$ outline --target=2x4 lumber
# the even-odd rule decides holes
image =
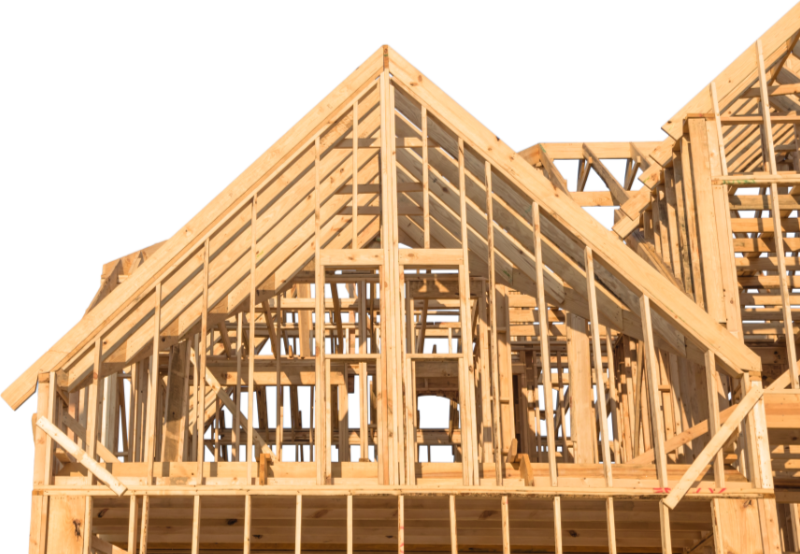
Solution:
[[[722,128],[716,87],[716,83],[712,82],[710,86],[712,99],[712,103],[714,114],[716,135],[719,147],[721,166],[721,171],[723,176],[728,176],[728,167],[725,152],[725,142]]]
[[[665,439],[664,424],[659,407],[660,403],[660,393],[658,389],[658,363],[653,343],[652,325],[650,315],[650,304],[648,296],[642,296],[640,301],[644,331],[644,339],[645,361],[647,372],[648,394],[653,415],[652,419],[656,458],[656,467],[659,485],[664,488],[669,487],[668,478],[666,452],[664,446]],[[662,552],[666,554],[672,552],[672,544],[669,511],[660,502],[659,507],[660,516]]]
[[[156,424],[156,412],[158,404],[159,380],[159,365],[160,327],[162,292],[161,281],[156,283],[154,294],[155,299],[154,332],[152,346],[152,353],[150,361],[147,414],[146,421],[146,440],[144,454],[148,467],[147,483],[152,484],[152,469],[155,458]],[[88,426],[86,434],[92,434],[92,429]]]
[[[196,465],[196,480],[198,484],[203,484],[203,465],[205,448],[203,438],[205,427],[205,411],[204,401],[206,397],[205,382],[204,376],[207,371],[208,313],[209,263],[210,259],[209,240],[206,239],[203,246],[202,285],[201,324],[199,336],[195,344],[196,350],[195,354],[199,356],[199,364],[195,364],[197,371],[195,375],[195,397],[197,401],[195,412],[195,433],[196,445],[195,455]],[[250,459],[249,442],[246,460]],[[255,342],[251,332],[250,345]],[[248,397],[248,405],[252,399]],[[251,328],[253,323],[254,319],[251,319]],[[143,546],[146,541],[142,540]]]
[[[539,158],[541,162],[544,175],[564,193],[568,196],[572,196],[568,189],[567,182],[553,162],[543,145],[539,145]]]
[[[666,197],[666,207],[667,225],[669,229],[669,243],[670,253],[672,260],[672,273],[678,281],[680,289],[683,287],[683,266],[681,254],[680,234],[678,230],[678,220],[677,216],[678,206],[678,200],[675,193],[675,172],[673,168],[664,169],[664,193]]]
[[[571,420],[570,427],[574,448],[574,458],[576,463],[595,463],[594,448],[597,438],[593,408],[593,397],[590,354],[590,343],[586,327],[586,319],[573,313],[568,313],[566,322],[567,352],[570,381],[569,387],[571,400],[570,407]]]
[[[137,532],[138,528],[138,497],[135,495],[131,495],[130,498],[128,518],[128,551],[127,549],[128,554],[135,554],[137,550],[137,540],[138,536]]]
[[[461,325],[461,346],[462,358],[461,365],[463,380],[464,394],[462,398],[461,411],[462,434],[467,438],[464,456],[468,473],[468,484],[479,483],[480,478],[479,473],[476,438],[477,439],[475,409],[476,405],[475,396],[475,385],[473,355],[473,342],[471,328],[472,318],[471,314],[469,258],[469,237],[467,215],[467,199],[465,179],[465,146],[463,140],[459,137],[458,141],[459,195],[460,200],[459,211],[461,225],[462,263],[459,267],[459,317]]]
[[[241,418],[242,394],[242,360],[244,337],[242,334],[242,323],[243,315],[241,311],[236,316],[236,381],[233,388],[233,401],[237,409],[232,411],[233,423],[231,433],[233,436],[233,446],[235,449],[237,461],[242,459],[242,450],[239,446],[242,438],[240,429],[242,424]]]
[[[383,253],[381,250],[365,249],[358,249],[354,251],[349,249],[342,250],[327,248],[321,251],[321,262],[324,267],[343,268],[364,267],[366,268],[383,265],[384,261]],[[338,292],[336,297],[325,301],[325,308],[332,308],[336,310],[335,302],[338,297]]]
[[[781,214],[777,183],[771,181],[770,186],[771,208],[773,223],[774,241],[778,266],[778,273],[780,280],[781,302],[784,319],[784,333],[793,390],[800,388],[800,379],[798,375],[796,348],[794,337],[793,320],[790,299],[790,291],[787,281],[783,235],[781,228]],[[756,44],[758,61],[759,83],[761,94],[761,107],[763,118],[762,132],[766,142],[770,171],[775,172],[777,168],[772,130],[769,98],[768,94],[761,40],[759,39]]]
[[[519,152],[518,155],[530,163],[535,164],[538,160],[538,156],[543,147],[552,160],[583,160],[584,156],[583,146],[588,145],[596,155],[603,159],[628,159],[636,156],[634,147],[639,151],[640,155],[645,152],[649,152],[661,144],[661,141],[641,141],[637,142],[567,142],[561,143],[553,142],[537,144]]]
[[[191,542],[191,554],[199,554],[199,547],[200,543],[199,539],[201,502],[199,494],[193,497],[193,514],[192,519]],[[249,549],[249,544],[245,541],[245,549]]]
[[[352,221],[351,225],[352,233],[351,248],[354,250],[358,249],[358,198],[358,172],[359,168],[358,163],[359,136],[358,131],[358,99],[354,100],[352,109],[353,115],[353,122],[352,133],[353,137],[352,144],[352,162],[353,166],[352,173]]]
[[[775,227],[774,219],[770,218],[735,218],[731,220],[732,233],[774,233]],[[783,232],[792,232],[796,233],[800,232],[800,220],[797,218],[782,217],[780,225]],[[737,258],[735,261],[737,266],[747,263],[761,263],[755,260],[763,260],[763,258]],[[794,268],[800,267],[800,261],[796,258],[786,261],[793,261]],[[787,270],[791,268],[787,262]],[[771,207],[767,208],[771,210]]]
[[[15,410],[35,391],[36,374],[57,369],[81,351],[91,345],[97,333],[125,317],[129,308],[154,286],[155,282],[198,248],[206,236],[225,222],[227,217],[249,202],[249,195],[270,181],[271,176],[278,173],[291,159],[293,155],[302,150],[311,137],[329,124],[330,120],[360,92],[373,84],[373,80],[381,70],[384,51],[382,47],[359,67],[235,180],[186,225],[152,254],[148,262],[121,284],[100,304],[90,312],[7,388],[1,397]]]
[[[187,408],[185,401],[187,397],[184,386],[188,386],[188,376],[189,358],[187,354],[188,341],[183,341],[173,348],[174,353],[170,358],[168,372],[168,384],[165,402],[165,418],[162,454],[162,461],[181,461],[183,456]],[[107,378],[116,378],[114,375]]]
[[[594,275],[594,261],[590,246],[585,248],[585,266],[587,273],[587,297],[589,298],[591,337],[595,371],[595,381],[597,388],[597,395],[598,399],[596,403],[599,413],[599,422],[601,433],[603,463],[604,475],[607,487],[613,487],[613,481],[610,448],[609,443],[608,416],[607,416],[601,350],[600,332],[598,319]]]
[[[563,230],[587,243],[607,269],[635,292],[649,297],[657,310],[679,329],[688,339],[714,351],[722,363],[734,375],[739,375],[742,370],[760,370],[760,360],[725,329],[712,320],[693,302],[687,298],[676,297],[666,280],[622,244],[617,237],[604,228],[570,200],[554,194],[553,187],[496,137],[399,56],[389,47],[389,64],[397,82],[401,84],[405,93],[417,98],[433,109],[481,155],[497,165],[498,169],[508,176],[517,189],[539,203]],[[412,94],[404,83],[417,83]]]
[[[556,554],[563,554],[563,539],[562,528],[561,505],[561,498],[558,496],[554,496],[553,500],[554,522],[554,527],[555,549]]]
[[[37,419],[36,423],[38,427],[89,471],[94,476],[109,487],[117,496],[121,496],[128,488],[118,480],[107,470],[90,456],[45,417],[42,416]]]
[[[586,155],[583,155],[579,161],[578,169],[577,186],[576,185],[577,192],[583,192],[589,177],[591,169],[591,165],[584,159]]]
[[[716,372],[714,355],[707,351],[705,364],[706,380],[706,386],[708,405],[708,415],[709,413],[708,425],[710,438],[712,441],[715,434],[719,432],[720,425],[720,419],[719,398],[717,389],[718,377]],[[715,457],[714,462],[714,469],[715,485],[720,488],[724,486],[724,457],[723,452],[719,451]]]
[[[398,498],[397,520],[398,530],[398,554],[405,554],[405,522],[404,499],[404,495],[399,495]]]
[[[347,519],[346,523],[347,527],[347,554],[353,554],[353,495],[347,495]]]
[[[249,554],[251,548],[252,510],[252,499],[251,495],[245,495],[245,505],[244,524],[243,547],[244,554]]]
[[[488,297],[491,341],[491,345],[498,345],[497,320],[496,287],[495,249],[494,242],[494,201],[492,189],[492,167],[487,160],[485,168],[485,176],[487,219],[488,257],[489,291]],[[490,365],[492,400],[492,421],[493,457],[496,468],[502,467],[502,456],[500,408],[499,369],[499,361],[497,348],[493,346],[490,350],[489,361]],[[496,486],[503,486],[503,471],[495,470]],[[537,280],[543,290],[544,278]],[[537,261],[541,256],[537,254]]]
[[[247,343],[247,442],[245,443],[244,458],[247,463],[247,485],[253,485],[253,463],[256,459],[253,447],[253,436],[255,432],[255,405],[255,386],[253,382],[253,374],[255,370],[256,326],[256,244],[257,240],[256,231],[258,219],[258,196],[254,194],[250,207],[250,279],[248,279],[250,286],[250,324],[248,328],[249,333]],[[205,329],[200,332],[203,345],[200,364],[202,368],[206,368]],[[204,296],[203,316],[207,317],[206,310],[208,299],[208,279],[203,290]],[[208,243],[206,243],[206,267],[208,267]],[[198,474],[198,478],[202,478],[202,474]],[[205,458],[205,451],[202,456]],[[267,323],[271,327],[271,322]]]
[[[626,163],[626,169],[624,181],[623,186],[626,191],[630,191],[634,180],[637,173],[639,169],[639,162],[635,162],[631,159],[628,159]]]
[[[298,494],[296,496],[295,530],[295,554],[301,554],[302,548],[301,542],[302,534],[302,495]]]
[[[503,542],[503,554],[511,554],[510,537],[509,510],[508,499],[507,494],[501,497],[501,522]]]
[[[594,263],[591,248],[585,247],[585,266],[587,274],[587,296],[589,300],[590,314],[590,321],[595,371],[595,378],[598,399],[596,403],[599,413],[599,422],[601,433],[603,455],[602,457],[605,482],[607,487],[613,487],[613,481],[611,459],[609,444],[608,418],[606,413],[605,390],[603,375],[600,338],[594,277]],[[616,554],[616,535],[613,498],[606,498],[607,529],[608,535],[609,552]],[[614,390],[613,380],[609,385],[612,395]],[[613,375],[613,364],[609,363],[610,374]],[[619,458],[615,459],[619,464]]]
[[[320,165],[321,151],[319,137],[314,142],[314,173],[315,177],[314,198],[315,203],[314,218],[315,278],[315,320],[314,325],[315,333],[314,348],[316,385],[314,391],[315,405],[314,444],[316,468],[317,485],[326,485],[325,460],[326,415],[325,404],[326,393],[328,394],[325,378],[325,340],[323,323],[325,319],[324,301],[325,295],[325,276],[322,255],[322,230],[321,209],[322,199],[320,189],[320,185],[322,177]]]
[[[743,188],[753,188],[761,185],[766,186],[773,182],[779,185],[795,185],[800,184],[800,175],[793,173],[789,174],[773,172],[767,173],[739,174],[723,176],[712,179],[713,185],[723,185],[728,187]]]
[[[33,487],[48,486],[52,483],[54,451],[52,438],[36,426],[34,422],[33,431],[35,446],[33,480]],[[50,499],[42,496],[33,496],[31,503],[31,523],[29,539],[29,554],[42,554],[46,547]],[[39,379],[37,405],[37,410],[33,417],[34,421],[37,416],[46,418],[50,421],[55,420],[55,392],[56,388],[55,373],[52,373]],[[62,409],[62,417],[65,412]]]
[[[786,84],[766,87],[769,97],[792,95],[800,94],[800,84],[795,83],[793,84]],[[754,87],[744,92],[741,96],[743,98],[761,98],[761,86],[757,87]]]
[[[757,210],[772,210],[773,206],[777,205],[779,211],[794,210],[800,209],[800,200],[797,196],[779,194],[771,195],[738,195],[729,197],[729,205],[731,210],[742,210],[746,211]]]
[[[677,505],[686,494],[691,486],[705,470],[707,466],[720,450],[749,413],[763,396],[763,389],[759,387],[752,387],[750,391],[743,397],[729,417],[725,424],[721,426],[719,432],[714,435],[704,448],[696,457],[693,463],[680,480],[672,489],[668,496],[662,500],[663,504],[674,510]]]
[[[679,153],[674,153],[672,160],[672,181],[667,184],[667,193],[673,192],[678,228],[678,239],[680,246],[681,270],[681,275],[683,279],[683,288],[691,299],[694,294],[694,286],[692,280],[692,271],[689,250],[689,243],[687,213],[687,206],[684,201],[685,195],[684,191],[685,187],[684,178],[683,161]]]
[[[726,318],[722,295],[721,271],[719,262],[720,252],[715,227],[715,212],[712,194],[709,139],[705,120],[692,118],[688,120],[690,139],[692,174],[695,196],[698,233],[703,269],[703,280],[707,311],[720,324],[726,323]]]
[[[723,309],[727,328],[735,337],[742,337],[741,308],[739,304],[737,276],[735,266],[735,256],[732,242],[731,213],[728,207],[728,194],[725,187],[716,187],[712,185],[711,194],[714,212],[714,224],[716,231],[717,252],[719,257],[720,281],[722,288]],[[714,131],[712,124],[709,120],[706,124],[708,143],[710,168],[712,179],[718,175],[727,173],[724,144]]]
[[[430,249],[430,228],[429,189],[428,132],[428,119],[426,106],[421,106],[421,120],[422,154],[422,174],[423,212],[423,229],[424,237],[423,248]]]
[[[550,357],[549,348],[550,344],[549,329],[547,322],[547,316],[548,312],[545,298],[543,282],[544,264],[542,256],[540,209],[538,203],[534,203],[532,207],[533,224],[534,253],[536,261],[537,300],[539,323],[539,338],[542,367],[547,439],[548,457],[548,464],[551,486],[557,486],[557,476],[555,436],[552,387],[552,379],[549,361]],[[496,334],[493,338],[493,344],[496,344]]]
[[[402,304],[400,297],[401,288],[399,282],[400,269],[399,262],[398,212],[397,174],[397,155],[406,149],[397,149],[396,116],[396,89],[390,78],[388,63],[388,47],[385,46],[384,70],[381,79],[381,182],[383,186],[381,205],[383,210],[381,223],[382,229],[381,244],[384,251],[384,265],[381,269],[381,275],[384,279],[382,290],[392,291],[381,306],[381,325],[382,349],[380,388],[378,394],[383,396],[381,408],[385,415],[384,424],[384,437],[380,447],[379,459],[384,471],[383,480],[389,484],[401,484],[405,478],[405,458],[403,454],[404,444],[396,438],[404,436],[399,387],[399,378],[402,374],[403,360],[401,333]],[[394,430],[390,436],[389,429]],[[416,145],[421,146],[422,140]]]
[[[453,249],[432,249],[428,250],[406,249],[400,250],[399,254],[399,264],[405,266],[446,267],[459,266],[466,262],[468,253],[464,253],[465,248]]]
[[[457,522],[456,519],[456,496],[451,494],[449,497],[449,510],[450,518],[449,516],[450,528],[450,536],[451,554],[458,554]]]

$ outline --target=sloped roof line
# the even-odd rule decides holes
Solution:
[[[233,214],[262,186],[269,182],[269,177],[283,168],[308,140],[336,118],[363,89],[371,84],[383,68],[383,46],[374,53],[218,195],[161,247],[127,280],[116,288],[10,385],[2,394],[2,398],[15,410],[35,392],[38,374],[57,370],[76,355],[91,348],[96,335],[120,319],[131,305],[151,292],[159,278],[192,254],[214,230],[220,226],[228,215]]]
[[[38,374],[57,370],[80,353],[88,352],[96,336],[112,326],[130,311],[130,306],[150,295],[155,284],[202,246],[203,242],[242,208],[281,171],[321,132],[336,121],[387,66],[395,83],[412,96],[431,107],[431,111],[455,130],[499,171],[525,196],[538,202],[557,226],[594,250],[597,260],[606,262],[607,268],[633,291],[650,297],[653,305],[690,339],[703,348],[712,350],[733,373],[760,369],[760,360],[748,349],[734,340],[729,333],[690,300],[674,294],[673,287],[659,274],[624,246],[621,242],[501,141],[389,47],[382,47],[230,185],[163,246],[128,279],[112,292],[3,393],[3,398],[15,409],[34,392]],[[615,267],[621,260],[624,267]]]
[[[733,101],[751,85],[757,81],[756,40],[760,38],[764,53],[764,63],[768,67],[778,61],[784,53],[791,50],[791,45],[800,33],[797,23],[800,19],[800,0],[798,0],[743,50],[668,118],[661,125],[661,130],[677,141],[683,134],[683,121],[687,113],[708,113],[713,111],[710,89],[711,80],[716,83],[720,106],[725,106]],[[663,160],[655,159],[664,165]]]
[[[511,148],[412,66],[395,51],[389,47],[389,69],[395,82],[408,94],[428,107],[429,112],[442,119],[497,170],[503,173],[512,185],[532,201],[538,202],[544,213],[560,228],[586,246],[591,247],[596,259],[636,294],[648,296],[652,306],[690,340],[702,349],[714,352],[727,370],[737,375],[743,371],[760,371],[761,359],[689,298],[675,294],[675,286],[632,251],[613,232],[608,230],[538,172]]]

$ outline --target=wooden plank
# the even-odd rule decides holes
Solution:
[[[371,267],[383,265],[383,251],[374,249],[365,249],[353,250],[349,249],[341,250],[325,249],[321,251],[321,262],[323,266],[337,268],[366,267]]]
[[[188,385],[188,357],[187,353],[188,341],[184,341],[173,347],[174,355],[170,357],[170,365],[168,371],[168,386],[165,401],[166,405],[165,414],[164,443],[162,451],[162,461],[182,461],[184,450],[185,427],[187,422],[187,415],[188,411],[184,401],[188,399],[185,393],[185,385]]]
[[[553,497],[554,525],[555,550],[556,554],[563,554],[563,539],[562,528],[561,505],[561,498],[558,496]]]
[[[428,142],[428,126],[427,107],[421,106],[421,123],[422,147],[422,175],[423,197],[423,229],[424,239],[423,246],[426,250],[430,248],[430,235],[429,180],[429,165]]]
[[[495,260],[494,231],[494,198],[492,190],[492,168],[488,161],[485,164],[485,173],[487,220],[488,260],[489,288],[488,303],[491,348],[489,361],[490,367],[492,394],[492,418],[493,458],[496,468],[503,468],[502,455],[501,426],[500,412],[499,361],[497,345],[498,345],[497,318],[497,294]],[[503,469],[495,471],[496,486],[503,486]]]
[[[69,454],[75,458],[77,462],[84,466],[94,476],[109,487],[117,496],[121,496],[128,488],[118,480],[91,456],[68,437],[45,417],[41,416],[36,421],[36,425],[41,429]]]
[[[449,516],[450,528],[450,536],[451,554],[458,554],[457,522],[456,521],[456,511],[455,496],[450,494],[449,499],[449,510],[450,518]]]
[[[695,460],[678,483],[674,486],[669,495],[661,502],[673,510],[684,496],[692,485],[705,470],[709,463],[723,446],[763,395],[763,389],[754,386],[742,399],[728,419],[720,428],[719,432],[715,434],[700,453],[696,456]]]
[[[759,513],[758,504],[752,501],[731,499],[712,500],[712,521],[714,541],[718,552],[746,552],[756,554],[764,554],[759,520]]]
[[[656,469],[660,487],[665,488],[669,486],[666,453],[664,446],[665,438],[663,419],[660,415],[660,393],[658,389],[658,364],[654,347],[649,298],[643,295],[640,301],[644,335],[644,350],[647,373],[648,395],[652,411],[655,415],[652,419],[656,459]],[[662,553],[666,554],[672,552],[672,544],[669,512],[664,504],[660,502],[659,507],[661,530]]]
[[[790,195],[780,195],[776,194],[774,198],[770,195],[738,195],[729,197],[729,205],[731,210],[771,210],[776,198],[779,211],[800,209],[800,198]]]
[[[504,494],[501,498],[501,522],[503,541],[503,554],[510,554],[511,552],[510,534],[509,513],[508,496]]]
[[[245,495],[244,531],[243,540],[243,550],[244,554],[249,554],[251,548],[252,520],[252,499],[251,495]],[[260,484],[266,484],[266,479],[263,479]]]
[[[694,298],[698,305],[705,309],[707,303],[703,287],[704,278],[700,255],[700,244],[697,212],[695,198],[695,188],[692,167],[692,153],[687,139],[682,139],[680,145],[681,152],[680,161],[683,179],[684,200],[686,207],[686,224],[688,228],[688,248],[691,261],[691,268],[693,291]]]
[[[595,463],[594,448],[597,436],[594,415],[592,407],[594,394],[592,387],[589,337],[586,330],[586,319],[568,312],[566,320],[567,354],[570,380],[571,414],[570,426],[574,449],[574,458],[576,463]]]
[[[708,422],[710,440],[713,440],[714,435],[719,432],[720,426],[720,418],[719,395],[717,389],[718,377],[715,366],[715,361],[713,353],[705,352],[705,359],[706,387],[708,406],[708,411],[709,417]],[[714,469],[715,485],[720,488],[724,487],[724,457],[721,451],[716,454],[714,461]]]
[[[398,499],[398,507],[397,511],[398,515],[397,519],[398,531],[398,554],[405,554],[405,525],[404,496],[399,494]]]
[[[353,496],[348,494],[347,499],[347,554],[353,554]]]
[[[47,529],[47,542],[42,552],[46,554],[78,554],[82,552],[84,543],[84,537],[82,533],[84,525],[86,497],[78,495],[55,495],[50,498],[49,505],[49,511],[45,525]]]
[[[295,531],[295,554],[301,554],[302,548],[301,542],[302,534],[302,495],[298,494],[296,498]]]
[[[428,250],[412,249],[403,249],[399,251],[399,264],[408,267],[423,266],[427,268],[448,267],[461,265],[465,261],[463,249],[432,249]]]
[[[561,174],[549,156],[548,153],[543,145],[539,145],[540,149],[539,155],[539,159],[542,165],[542,169],[546,177],[566,195],[570,196],[571,194],[568,190],[567,181]]]
[[[128,517],[128,554],[135,554],[137,550],[138,528],[138,497],[131,494]]]
[[[613,487],[613,482],[607,412],[605,399],[606,395],[603,374],[599,321],[597,310],[594,271],[594,261],[590,246],[585,248],[585,267],[587,275],[587,296],[589,300],[592,349],[594,361],[596,390],[598,399],[596,403],[599,414],[599,424],[601,433],[603,470],[607,487]]]
[[[585,191],[581,192],[574,192],[570,194],[577,204],[583,207],[604,207],[617,206],[619,205],[610,192],[604,191],[596,191],[588,192]]]
[[[695,192],[696,212],[700,250],[703,268],[704,295],[708,312],[718,323],[725,324],[727,320],[722,297],[722,290],[719,247],[715,225],[715,214],[711,183],[711,174],[708,133],[705,120],[691,118],[688,123],[689,127],[692,168],[692,178]]]
[[[322,200],[320,188],[322,176],[320,139],[316,138],[314,145],[314,173],[315,177],[314,196],[315,201],[314,220],[314,238],[315,256],[314,260],[315,286],[314,352],[315,366],[314,411],[314,449],[317,485],[324,485],[328,483],[326,471],[326,427],[327,423],[326,396],[330,394],[325,378],[326,361],[325,356],[325,332],[324,328],[325,314],[324,302],[325,296],[325,269],[322,256],[322,223],[321,208]]]
[[[542,253],[542,239],[540,215],[540,209],[538,203],[534,203],[532,211],[533,221],[534,254],[536,261],[537,304],[538,305],[540,357],[542,361],[543,385],[547,439],[548,459],[548,466],[551,486],[557,486],[556,448],[555,443],[556,432],[554,424],[554,417],[551,370],[549,365],[550,355],[550,328],[548,324],[548,308],[545,300],[544,281],[544,263]]]

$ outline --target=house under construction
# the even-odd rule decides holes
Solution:
[[[800,392],[793,314],[800,314],[800,3],[665,123],[663,142],[543,143],[516,153],[390,47],[381,47],[170,239],[104,265],[100,289],[83,318],[1,395],[14,410],[38,390],[30,554],[65,553],[404,552],[709,552],[774,554],[800,551]],[[614,207],[611,231],[583,208]],[[601,191],[584,190],[592,172],[608,187]],[[625,177],[609,170],[625,161]],[[578,167],[566,177],[558,167]]]

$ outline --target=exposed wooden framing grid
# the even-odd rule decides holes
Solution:
[[[781,547],[771,538],[795,532],[778,515],[796,514],[797,406],[796,334],[799,236],[800,155],[796,139],[800,103],[799,8],[794,9],[666,127],[671,137],[663,142],[542,143],[516,154],[387,45],[383,47],[172,239],[105,265],[102,286],[82,321],[3,393],[15,409],[39,386],[30,551],[43,554],[63,521],[74,522],[84,538],[74,551],[203,551],[219,547],[247,552],[279,548],[311,551],[410,550],[476,550],[509,554],[512,550],[687,551],[734,546],[731,513],[759,532],[765,553]],[[515,524],[530,514],[552,510],[554,538]],[[617,235],[602,227],[583,207],[613,208]],[[590,171],[597,173],[607,190],[585,191]],[[563,160],[579,165],[575,183],[558,169]],[[295,504],[295,531],[280,518]],[[432,423],[435,401],[443,406],[444,423]],[[309,528],[301,545],[304,502]],[[229,524],[205,530],[214,517]],[[632,514],[649,527],[631,528]]]

